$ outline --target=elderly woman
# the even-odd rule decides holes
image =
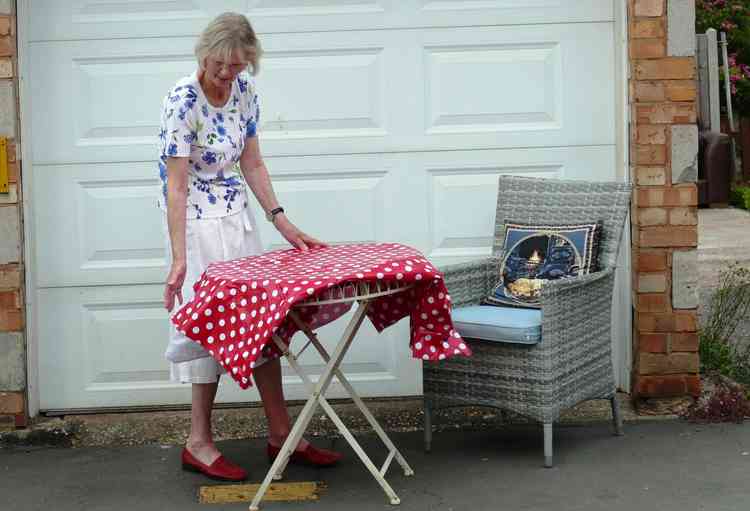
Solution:
[[[179,80],[164,99],[161,120],[159,170],[162,183],[159,204],[165,215],[171,265],[164,292],[164,305],[171,312],[177,300],[181,303],[192,298],[192,285],[211,262],[262,253],[262,248],[255,221],[248,207],[247,183],[273,225],[289,243],[301,251],[321,243],[298,229],[287,217],[277,201],[262,157],[256,132],[260,113],[254,80],[247,70],[256,75],[262,49],[247,17],[227,12],[210,22],[199,38],[195,50],[199,67],[196,72]],[[170,338],[165,357],[171,362],[171,380],[192,384],[192,402],[191,431],[182,455],[183,468],[224,480],[238,481],[247,478],[245,470],[222,457],[212,440],[211,415],[219,377],[225,371],[199,344],[188,339],[170,324]],[[267,452],[270,459],[274,459],[290,430],[290,421],[283,394],[279,358],[260,358],[254,370],[255,381],[264,405],[269,431]],[[290,461],[322,466],[332,465],[340,459],[340,454],[316,448],[302,439]]]

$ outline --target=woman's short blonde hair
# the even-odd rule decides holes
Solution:
[[[250,64],[252,74],[256,74],[259,70],[259,62],[262,52],[260,43],[247,17],[238,13],[226,12],[213,19],[202,32],[195,46],[195,52],[199,65],[203,66],[206,58],[210,56],[228,59],[235,50],[243,51]]]

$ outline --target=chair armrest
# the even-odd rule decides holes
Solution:
[[[598,339],[609,343],[611,338],[611,314],[615,275],[614,267],[601,271],[573,278],[561,279],[547,282],[541,289],[542,321],[542,342],[567,342],[574,338],[578,340],[588,339],[592,342]]]
[[[444,276],[446,286],[450,294],[453,307],[459,307],[479,304],[491,291],[500,279],[500,257],[489,257],[488,258],[464,263],[459,263],[445,266],[440,269]]]

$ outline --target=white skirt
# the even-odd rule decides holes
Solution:
[[[248,207],[235,214],[218,218],[186,219],[186,277],[182,288],[183,304],[189,302],[194,296],[193,285],[200,277],[210,263],[261,254],[263,250],[256,223]],[[212,383],[217,381],[220,375],[226,372],[208,353],[200,344],[188,338],[176,329],[170,320],[169,325],[169,341],[165,355],[170,362],[170,379],[175,382],[188,383]],[[165,213],[163,222],[166,240],[168,263],[172,261],[171,246]],[[177,304],[171,314],[175,314],[181,306]],[[266,360],[257,360],[256,367]]]

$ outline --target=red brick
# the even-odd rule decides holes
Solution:
[[[638,208],[638,223],[640,226],[644,226],[665,225],[668,220],[668,213],[666,209],[660,208]]]
[[[0,35],[11,35],[11,28],[12,20],[10,16],[4,15],[6,16],[0,16]]]
[[[695,124],[697,117],[696,105],[692,102],[684,102],[680,103],[661,103],[651,104],[641,103],[636,105],[636,117],[638,125],[645,124]]]
[[[640,125],[637,129],[637,135],[636,139],[638,144],[647,145],[662,145],[666,144],[666,131],[667,129],[665,125]]]
[[[685,377],[687,388],[687,393],[694,397],[699,397],[701,393],[702,387],[700,376],[696,375],[689,375]]]
[[[24,324],[22,311],[4,310],[0,310],[0,331],[9,331],[13,332],[18,331],[22,331],[24,327]]]
[[[655,273],[642,273],[642,272],[637,275],[637,284],[636,288],[639,293],[662,293],[667,291],[669,279],[665,272]]]
[[[671,351],[678,352],[697,352],[699,348],[699,337],[697,333],[675,333],[671,335],[671,343],[670,345]]]
[[[639,165],[662,165],[666,163],[666,145],[636,145],[635,150],[635,163]]]
[[[639,245],[643,247],[697,247],[698,235],[696,226],[678,226],[658,227],[641,227],[639,234]]]
[[[696,314],[692,312],[686,312],[682,313],[639,313],[637,317],[637,327],[639,332],[648,332],[652,333],[667,332],[697,332],[697,325]]]
[[[696,207],[691,207],[687,208],[674,208],[669,211],[669,223],[673,225],[698,225],[698,215]]]
[[[0,57],[5,56],[13,56],[15,53],[15,43],[14,39],[10,36],[0,36]]]
[[[635,394],[642,397],[674,397],[683,396],[689,393],[694,389],[692,381],[698,376],[690,375],[669,375],[667,376],[636,376]]]
[[[637,182],[638,186],[664,186],[666,183],[666,169],[663,167],[637,167],[636,170]]]
[[[657,353],[667,353],[667,341],[668,339],[666,334],[643,334],[638,337],[638,352]]]
[[[647,81],[634,82],[634,87],[633,96],[637,102],[661,102],[666,100],[666,90],[663,82]]]
[[[697,88],[695,80],[674,80],[665,82],[666,96],[668,100],[677,102],[686,101],[695,101],[697,96]]]
[[[0,291],[0,310],[16,310],[20,308],[20,300],[18,291]]]
[[[635,61],[634,70],[635,80],[689,80],[695,78],[695,59],[692,57],[667,57],[655,59],[639,60]]]
[[[667,251],[640,251],[637,256],[637,269],[641,272],[652,272],[667,270]]]
[[[634,7],[634,13],[636,17],[659,17],[664,15],[664,6],[665,0],[635,0]]]
[[[17,289],[21,287],[22,283],[21,267],[17,264],[13,264],[11,265],[6,265],[0,266],[0,289]]]
[[[639,294],[636,306],[639,312],[667,312],[670,307],[670,301],[668,295],[664,294],[655,293],[653,294]],[[664,338],[664,347],[666,347],[666,336],[659,336]],[[666,351],[664,350],[659,350],[659,352]]]
[[[633,39],[630,43],[630,54],[632,59],[657,58],[663,58],[666,54],[666,41],[662,38],[647,38],[639,39]]]
[[[659,375],[687,373],[697,373],[699,370],[699,361],[697,353],[676,353],[668,354],[649,353],[641,352],[639,355],[639,364],[638,366],[639,374],[644,375],[654,374]]]
[[[23,394],[18,392],[0,392],[0,414],[14,415],[23,413],[25,409],[24,398]]]
[[[637,201],[638,207],[656,207],[669,206],[673,207],[688,206],[697,206],[697,189],[695,185],[690,185],[667,187],[651,187],[637,190]]]
[[[17,184],[19,175],[18,168],[18,162],[8,162],[8,175],[9,183],[13,184]]]
[[[657,38],[665,36],[665,25],[663,19],[637,19],[632,22],[630,33],[632,39],[645,38]]]

